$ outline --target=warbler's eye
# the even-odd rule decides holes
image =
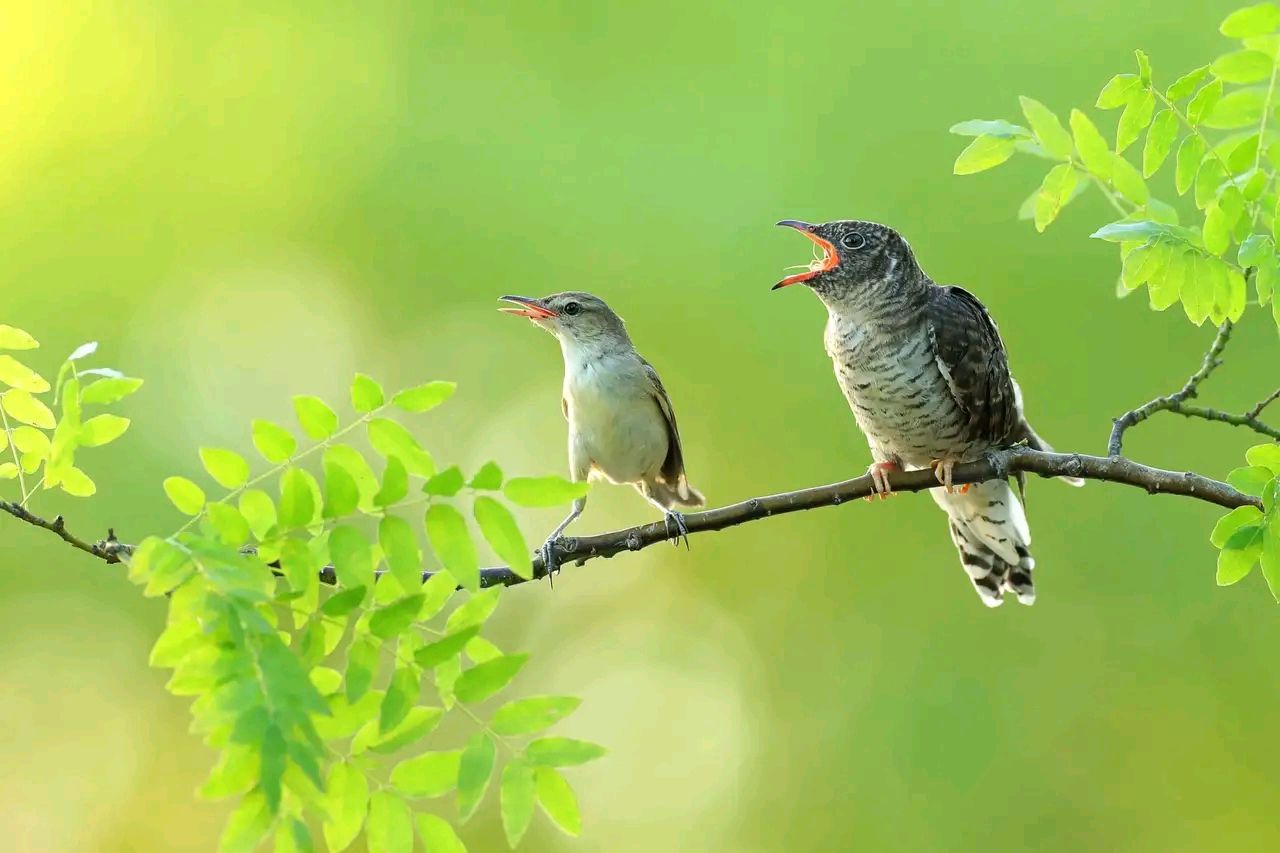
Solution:
[[[851,232],[844,235],[841,239],[841,245],[848,249],[855,250],[863,248],[866,243],[865,237],[857,232]]]
[[[581,311],[581,305],[575,301],[571,301],[566,304],[563,309],[563,313],[567,315],[572,316],[579,314]]]

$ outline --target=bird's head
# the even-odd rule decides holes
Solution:
[[[773,286],[774,290],[803,282],[823,297],[840,299],[861,294],[876,285],[895,286],[918,279],[920,271],[910,247],[900,234],[888,226],[866,221],[838,220],[820,224],[812,224],[795,220],[783,220],[776,224],[800,231],[816,245],[822,254],[809,263],[805,271],[788,276]]]
[[[508,295],[500,298],[516,307],[500,308],[504,312],[529,318],[533,323],[547,330],[565,342],[587,345],[620,339],[626,341],[627,337],[622,320],[603,300],[589,293],[569,291],[555,294],[542,298]]]

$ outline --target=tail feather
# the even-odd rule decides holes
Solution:
[[[959,552],[962,566],[983,603],[991,608],[1002,605],[1005,592],[1012,592],[1021,604],[1032,605],[1036,596],[1033,579],[1034,559],[1030,553],[1031,535],[1022,506],[1008,482],[997,480],[972,485],[967,493],[947,493],[939,489],[930,490],[934,500],[948,514],[951,537]]]
[[[646,497],[665,509],[670,509],[675,506],[700,507],[705,505],[705,500],[702,494],[689,485],[686,477],[682,474],[673,485],[661,479],[656,479],[644,482],[642,490]]]

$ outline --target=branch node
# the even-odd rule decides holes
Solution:
[[[59,514],[51,521],[51,529],[55,532],[61,534],[65,529],[65,520],[63,516]]]

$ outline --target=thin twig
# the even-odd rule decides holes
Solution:
[[[1244,417],[1257,419],[1263,410],[1272,402],[1280,397],[1280,388],[1278,388],[1252,408]]]
[[[1022,471],[1048,477],[1065,476],[1113,482],[1145,489],[1149,493],[1185,496],[1228,508],[1261,504],[1257,498],[1241,493],[1229,485],[1189,472],[1175,472],[1151,467],[1123,458],[1040,452],[1022,446],[989,454],[986,459],[955,466],[952,480],[957,485],[1004,478]],[[840,504],[874,495],[871,477],[863,476],[837,483],[771,495],[684,516],[689,534],[720,530],[767,517]],[[614,556],[625,551],[636,551],[671,539],[666,524],[657,522],[585,537],[564,537],[556,545],[561,565]],[[0,510],[28,523],[53,531],[72,545],[109,563],[119,562],[132,551],[132,546],[116,542],[112,533],[107,540],[91,545],[67,532],[60,517],[51,522],[40,519],[16,504],[0,502]],[[890,485],[897,492],[918,492],[940,487],[932,470],[924,469],[889,474]],[[527,581],[506,567],[481,569],[481,587],[518,585]],[[533,558],[533,580],[548,574],[539,556]],[[323,568],[319,578],[330,585],[338,582],[332,566]],[[433,573],[423,572],[424,582]]]

